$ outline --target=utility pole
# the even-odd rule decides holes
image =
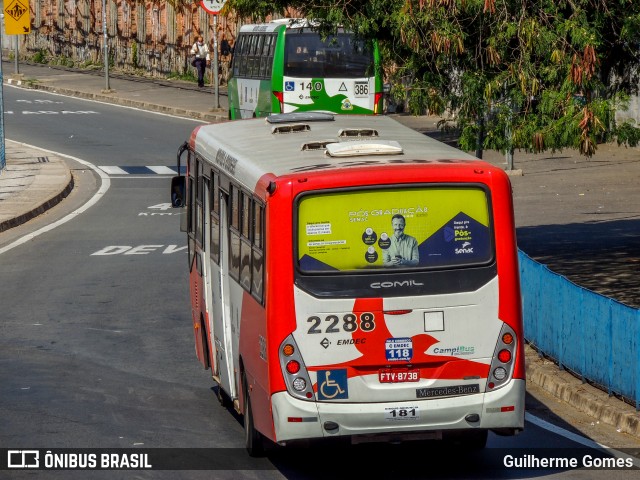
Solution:
[[[109,51],[108,44],[107,21],[106,4],[106,0],[102,0],[103,39],[104,49],[104,57],[105,79],[105,89],[107,92],[110,91],[109,75]]]
[[[219,69],[218,62],[218,16],[216,13],[214,16],[214,32],[213,41],[214,39],[213,48],[213,62],[214,84],[215,104],[215,108],[218,109],[220,108],[219,95],[219,78],[218,73]]]
[[[214,20],[213,51],[213,63],[212,68],[214,76],[215,109],[220,109],[219,94],[218,62],[218,15],[226,3],[226,0],[200,0],[200,6],[206,11],[214,16]]]
[[[2,174],[6,166],[5,145],[4,122],[4,109],[3,90],[3,86],[2,57],[2,33],[0,30],[0,175]]]

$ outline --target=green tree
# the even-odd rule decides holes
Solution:
[[[406,101],[413,114],[434,113],[448,119],[447,124],[459,130],[461,148],[480,152],[484,149],[543,151],[571,147],[590,157],[600,141],[616,141],[634,146],[640,141],[640,130],[632,123],[616,124],[614,113],[628,104],[629,95],[637,93],[640,52],[640,2],[636,0],[287,0],[229,0],[227,7],[241,16],[262,18],[292,6],[308,18],[317,19],[327,26],[342,25],[365,37],[376,37],[380,42],[393,95]]]

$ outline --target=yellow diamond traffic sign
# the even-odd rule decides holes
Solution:
[[[7,5],[4,11],[5,29],[5,33],[8,35],[13,35],[26,34],[30,33],[30,12],[28,0],[13,0],[4,3]]]

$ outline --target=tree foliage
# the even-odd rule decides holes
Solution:
[[[406,101],[413,114],[432,113],[443,116],[460,131],[460,147],[466,150],[481,148],[540,151],[572,147],[591,157],[599,142],[613,139],[634,146],[640,142],[640,129],[629,123],[617,125],[614,111],[624,109],[630,95],[637,93],[640,52],[640,0],[297,0],[228,0],[228,7],[240,15],[260,19],[274,13],[281,14],[288,7],[296,8],[303,15],[330,25],[343,25],[366,37],[377,38],[381,45],[387,77],[395,97]]]

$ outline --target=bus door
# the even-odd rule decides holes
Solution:
[[[209,178],[202,177],[203,185],[203,226],[203,258],[202,263],[203,293],[205,305],[206,319],[208,329],[210,333],[209,339],[211,345],[205,345],[205,351],[212,352],[209,356],[209,360],[212,371],[212,375],[218,376],[218,363],[215,354],[214,344],[211,339],[215,338],[215,329],[212,318],[213,308],[212,285],[212,280],[215,270],[212,266],[211,257],[211,216],[207,213],[211,211],[210,199],[211,185]]]
[[[238,397],[233,373],[233,360],[234,354],[232,346],[231,315],[231,306],[230,301],[231,297],[229,272],[230,266],[229,230],[230,226],[229,203],[229,194],[219,188],[219,212],[219,243],[220,247],[219,264],[211,293],[213,300],[212,310],[214,337],[214,346],[220,386],[232,399]]]
[[[203,223],[204,225],[203,190],[202,162],[194,155],[189,155],[188,200],[189,211],[188,220],[188,243],[190,274],[190,291],[192,310],[192,321],[194,330],[196,353],[198,360],[207,369],[207,341],[205,327],[206,304],[203,291],[204,271],[206,259],[203,255],[204,246]]]

